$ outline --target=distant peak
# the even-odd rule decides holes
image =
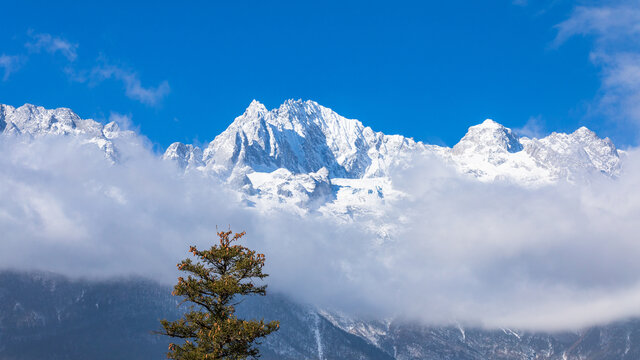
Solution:
[[[500,129],[504,129],[505,127],[497,122],[491,119],[486,119],[480,124],[472,127],[475,128],[489,128]]]
[[[469,127],[467,134],[486,133],[504,133],[510,136],[516,136],[512,133],[511,129],[507,128],[501,124],[491,119],[486,119],[480,124]]]
[[[289,99],[284,101],[282,105],[281,104],[280,109],[299,109],[309,107],[315,107],[319,106],[319,104],[311,100],[307,100],[297,99],[298,100],[293,99]]]
[[[120,127],[116,121],[111,121],[104,126],[104,131],[117,132],[121,130]]]
[[[580,136],[586,136],[593,137],[597,136],[595,133],[586,127],[584,126],[583,126],[575,130],[573,134]]]
[[[35,109],[40,107],[30,103],[26,103],[19,107],[21,108],[30,109]]]
[[[519,141],[518,136],[513,133],[511,129],[507,128],[491,119],[486,119],[481,124],[470,127],[467,133],[458,144],[454,146],[454,151],[458,153],[471,149],[471,151],[480,151],[480,149],[500,149],[509,152],[516,152],[522,150],[522,146]]]
[[[247,108],[245,112],[245,114],[263,113],[268,111],[266,107],[261,103],[258,101],[254,99]]]
[[[284,101],[283,105],[289,105],[287,106],[296,105],[302,105],[305,103],[300,99],[288,99]]]

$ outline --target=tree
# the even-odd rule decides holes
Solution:
[[[259,358],[259,352],[255,345],[259,345],[258,339],[279,329],[279,321],[272,321],[267,323],[263,320],[248,320],[238,319],[235,314],[235,306],[242,302],[241,295],[266,295],[266,285],[258,286],[253,283],[253,279],[263,279],[269,275],[262,272],[265,261],[265,256],[245,247],[235,244],[246,232],[238,233],[231,237],[231,231],[216,233],[219,237],[219,245],[214,245],[208,250],[200,251],[194,246],[190,246],[190,251],[197,260],[185,259],[177,265],[180,270],[189,274],[186,278],[180,277],[171,294],[184,297],[183,303],[188,302],[192,304],[184,317],[174,321],[160,320],[164,329],[160,334],[185,340],[183,344],[170,343],[167,357],[171,359],[197,360],[206,359],[234,359]]]

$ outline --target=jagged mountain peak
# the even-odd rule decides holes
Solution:
[[[240,116],[221,134],[216,137],[203,152],[203,159],[208,169],[225,170],[228,174],[235,168],[249,168],[257,171],[270,172],[283,167],[294,173],[308,173],[317,171],[323,167],[327,168],[332,177],[345,177],[352,178],[366,176],[369,170],[376,172],[381,166],[379,161],[388,161],[388,147],[404,146],[404,138],[392,141],[385,134],[377,133],[363,125],[360,121],[343,117],[332,110],[309,100],[287,100],[277,108],[267,111],[264,106],[257,101],[253,101],[244,113]]]
[[[581,136],[597,137],[596,133],[584,126],[581,126],[573,132],[574,135]]]
[[[243,114],[235,119],[230,128],[242,127],[244,132],[252,132],[263,123],[275,126],[279,129],[293,130],[301,136],[305,136],[310,127],[321,127],[328,136],[334,131],[339,131],[345,128],[358,130],[364,127],[361,122],[357,120],[344,118],[328,108],[322,106],[316,102],[311,100],[301,100],[287,99],[280,106],[269,111],[264,105],[256,100],[253,100]],[[335,134],[337,137],[341,134]]]
[[[178,166],[183,169],[192,169],[203,165],[202,159],[203,155],[202,151],[199,147],[188,144],[184,144],[180,142],[174,142],[168,147],[163,156],[163,160],[171,160],[177,162]]]
[[[492,119],[485,119],[483,122],[477,125],[469,127],[471,128],[469,129],[505,129],[505,127],[501,124],[497,122]]]
[[[246,109],[243,115],[243,116],[248,117],[253,117],[258,116],[267,112],[268,112],[267,108],[263,104],[258,101],[254,99]]]
[[[520,151],[523,149],[518,137],[511,129],[507,128],[491,119],[487,119],[479,125],[471,126],[468,131],[458,144],[453,147],[453,152],[458,155],[464,153],[483,154],[499,152],[508,152],[512,153]]]

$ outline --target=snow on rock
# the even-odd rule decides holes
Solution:
[[[118,152],[111,140],[118,137],[133,136],[133,132],[120,130],[116,123],[112,122],[104,126],[100,123],[91,119],[82,119],[70,109],[66,108],[48,109],[30,104],[26,104],[17,108],[7,105],[0,105],[0,132],[4,135],[20,135],[35,138],[45,136],[75,136],[81,138],[82,142],[94,144],[100,148],[111,162],[117,162]]]
[[[489,119],[480,124],[470,127],[466,135],[452,149],[448,158],[461,172],[470,174],[482,181],[506,180],[525,186],[537,186],[554,183],[561,180],[574,181],[579,180],[585,173],[600,172],[608,176],[616,176],[619,172],[621,163],[618,151],[609,139],[601,139],[593,132],[583,127],[570,134],[553,133],[545,138],[539,139],[520,138],[509,129]]]
[[[323,168],[316,172],[305,174],[295,174],[284,168],[280,168],[270,173],[262,172],[251,172],[247,176],[255,192],[249,195],[249,199],[254,202],[266,207],[287,207],[302,211],[313,210],[319,206],[331,201],[334,195],[332,189],[331,181],[328,176],[328,170]]]
[[[331,110],[312,101],[288,100],[277,109],[269,111],[261,104],[254,100],[243,114],[235,119],[233,123],[221,134],[216,137],[204,151],[203,158],[207,168],[216,170],[223,169],[229,171],[238,166],[248,166],[255,171],[264,172],[271,172],[283,167],[295,174],[315,172],[324,167],[328,170],[331,177],[359,178],[384,175],[397,155],[416,147],[416,142],[401,136],[388,136],[374,131],[357,120],[346,119]]]
[[[179,142],[175,142],[168,147],[163,156],[164,161],[165,160],[175,161],[181,169],[187,170],[196,169],[205,164],[202,160],[203,153],[199,147],[188,144],[184,144]]]
[[[582,174],[597,171],[609,176],[617,176],[621,168],[621,161],[618,151],[608,138],[600,139],[596,134],[585,127],[581,127],[571,134],[555,133],[541,139],[522,139],[527,154],[543,167],[546,167],[555,179],[574,179]]]

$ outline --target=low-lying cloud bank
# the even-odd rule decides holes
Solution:
[[[122,153],[122,164],[111,165],[96,146],[72,137],[46,137],[31,141],[22,138],[0,137],[0,264],[2,268],[52,271],[72,276],[107,277],[134,274],[173,284],[176,274],[175,264],[186,255],[189,244],[205,246],[215,240],[216,227],[247,231],[246,244],[267,254],[269,288],[324,307],[380,316],[404,316],[431,324],[458,323],[468,325],[544,330],[570,329],[640,315],[640,244],[637,239],[640,228],[640,152],[629,151],[620,179],[606,179],[598,174],[585,184],[563,184],[531,190],[503,183],[484,184],[459,175],[434,159],[417,159],[411,168],[398,170],[393,184],[408,195],[404,200],[387,204],[383,221],[397,225],[390,238],[381,242],[358,221],[348,225],[315,215],[301,216],[275,210],[266,214],[242,204],[237,195],[214,180],[197,174],[181,175],[171,163],[163,162],[140,138],[122,139],[116,144]]]
[[[405,308],[429,321],[445,321],[452,318],[491,327],[509,326],[519,328],[553,330],[586,326],[640,314],[640,272],[638,235],[640,228],[640,193],[636,190],[640,179],[640,155],[635,150],[628,153],[620,179],[608,179],[596,174],[583,184],[562,184],[536,189],[527,189],[507,184],[485,184],[460,177],[432,163],[417,164],[414,168],[398,175],[395,182],[401,189],[412,195],[411,199],[391,210],[391,214],[405,216],[406,225],[397,242],[400,249],[392,249],[390,268],[414,281],[398,282],[399,297],[406,298]],[[424,309],[441,309],[435,312]]]

